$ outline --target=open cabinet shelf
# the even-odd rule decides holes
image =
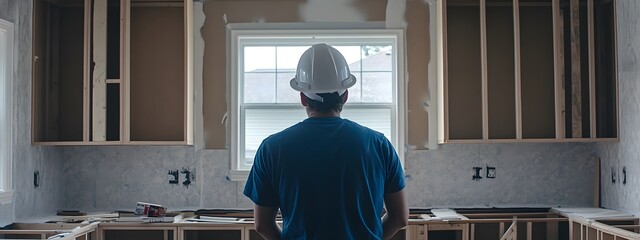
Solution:
[[[34,0],[34,35],[33,53],[34,57],[32,143],[44,145],[192,145],[192,19],[192,0],[160,1],[128,0]]]
[[[438,2],[439,24],[438,44],[441,67],[438,82],[442,102],[439,108],[439,143],[557,142],[609,141],[618,139],[618,112],[615,16],[615,0],[443,0]]]

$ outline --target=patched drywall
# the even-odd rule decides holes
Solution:
[[[620,142],[616,143],[599,143],[597,152],[602,161],[601,166],[602,175],[601,180],[601,201],[603,207],[621,210],[640,215],[640,164],[640,54],[640,2],[636,0],[616,0],[617,4],[616,9],[618,17],[618,37],[617,41],[618,45],[619,111]],[[623,168],[626,168],[626,184],[623,184]],[[616,175],[616,182],[612,183],[612,172]]]
[[[592,206],[594,193],[593,188],[595,166],[593,144],[567,143],[540,143],[536,144],[496,144],[442,145],[438,150],[420,151],[409,151],[406,156],[408,195],[412,206],[477,206],[481,207],[504,206]],[[477,181],[472,180],[473,166],[483,168],[480,172],[481,179]],[[496,168],[496,178],[491,179],[486,176],[487,166]]]
[[[202,33],[205,41],[203,82],[204,130],[205,147],[209,149],[227,149],[226,135],[227,129],[221,122],[227,111],[227,82],[226,30],[225,23],[254,23],[329,22],[385,22],[385,26],[391,28],[406,28],[406,85],[407,127],[412,131],[406,131],[407,143],[411,149],[425,149],[428,139],[428,116],[424,105],[428,98],[428,66],[430,59],[429,42],[429,5],[426,1],[406,0],[376,1],[358,0],[340,0],[282,1],[275,0],[271,1],[209,1],[204,4],[206,20]]]
[[[593,144],[556,143],[552,144],[493,144],[445,145],[437,150],[423,151],[408,151],[406,155],[407,191],[410,205],[414,207],[453,206],[477,206],[481,207],[504,206],[591,206],[593,197],[594,159]],[[192,209],[207,208],[252,207],[251,201],[242,194],[244,183],[229,181],[229,153],[225,150],[197,150],[193,147],[144,147],[123,146],[119,147],[63,147],[65,194],[65,207],[86,210],[131,210],[137,201],[147,201],[166,205],[173,209]],[[185,174],[179,174],[178,184],[170,184],[168,170],[179,170],[184,169],[195,170],[195,178],[189,187],[184,186]],[[473,166],[483,167],[481,181],[472,180]],[[496,179],[487,179],[484,171],[487,165],[496,168]]]
[[[300,5],[299,9],[301,20],[305,22],[362,22],[366,21],[366,14],[361,11],[354,4],[358,1],[354,0],[308,0],[307,2]]]
[[[15,31],[15,64],[13,84],[14,90],[14,130],[13,175],[13,186],[15,191],[13,203],[7,206],[0,206],[0,226],[18,219],[54,214],[57,209],[62,206],[64,185],[62,181],[62,162],[59,154],[61,150],[51,147],[31,146],[31,79],[32,63],[31,59],[32,23],[32,1],[18,0],[0,0],[0,18],[13,22]],[[40,171],[40,187],[34,188],[33,183],[33,171]]]

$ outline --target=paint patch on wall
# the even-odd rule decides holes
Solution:
[[[299,9],[301,20],[305,22],[363,22],[367,21],[367,17],[364,13],[354,6],[355,0],[309,0],[306,4],[302,4]]]
[[[405,19],[406,5],[406,0],[388,0],[387,4],[386,13],[386,28],[406,28],[407,24]]]

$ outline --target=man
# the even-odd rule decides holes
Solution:
[[[336,49],[325,44],[316,44],[306,51],[299,61],[295,78],[290,81],[291,87],[300,92],[301,104],[305,107],[309,118],[265,139],[258,150],[243,193],[255,203],[254,213],[256,230],[266,239],[389,239],[400,229],[407,225],[409,213],[404,192],[405,182],[399,159],[393,147],[384,135],[340,117],[343,105],[348,99],[348,88],[355,84],[356,79],[350,72],[346,60]],[[274,222],[280,208],[283,221],[283,230]],[[387,212],[381,219],[384,201]]]

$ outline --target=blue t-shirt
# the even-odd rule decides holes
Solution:
[[[402,190],[405,186],[403,171],[397,153],[384,135],[346,119],[335,117],[327,118],[309,118],[264,140],[258,150],[244,192],[256,205],[268,207],[279,207],[283,218],[283,239],[382,239],[381,215],[383,208],[383,197],[385,193],[392,193]]]

